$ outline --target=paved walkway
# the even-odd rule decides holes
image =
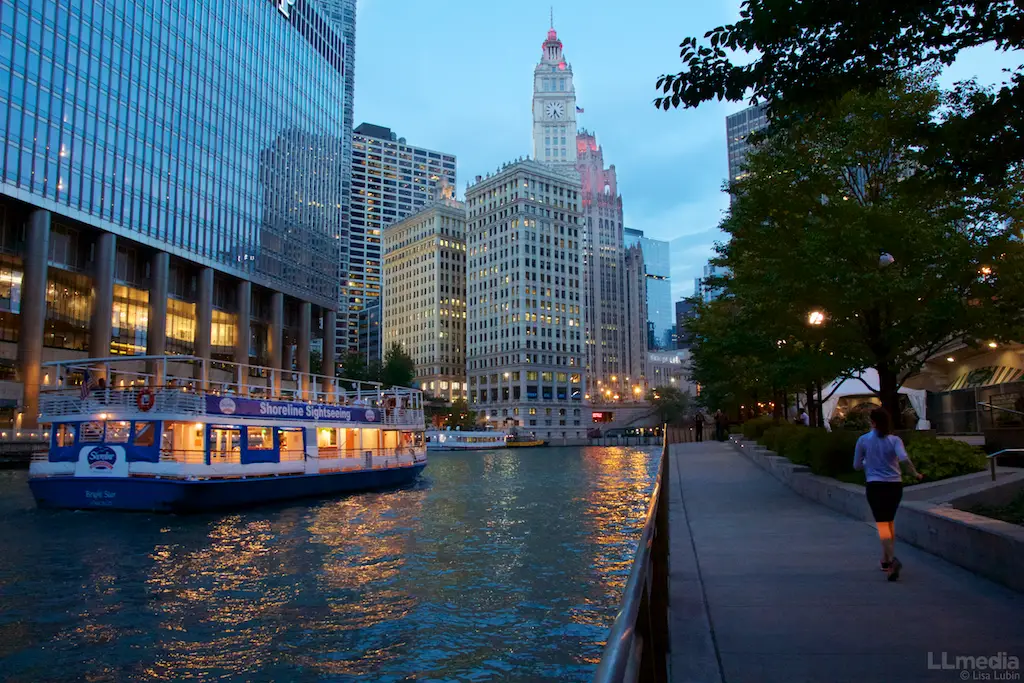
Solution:
[[[1024,680],[1024,671],[1000,680],[990,669],[965,676],[962,671],[929,669],[929,652],[937,664],[945,651],[951,664],[955,656],[1015,655],[1024,667],[1024,597],[905,544],[897,544],[897,553],[906,567],[898,583],[888,583],[878,567],[880,551],[874,528],[802,498],[726,445],[712,442],[672,446],[670,496],[670,620],[672,681],[742,683],[799,682],[857,683],[911,681]]]

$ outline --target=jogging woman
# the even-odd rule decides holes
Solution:
[[[890,582],[899,579],[902,564],[894,554],[894,518],[902,498],[903,491],[901,465],[905,464],[910,474],[919,480],[924,477],[916,469],[908,456],[902,440],[891,433],[891,422],[889,414],[882,408],[876,408],[870,412],[872,431],[861,436],[857,441],[853,466],[855,470],[864,470],[866,477],[866,496],[874,518],[883,550],[881,567]]]

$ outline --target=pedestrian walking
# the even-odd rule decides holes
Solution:
[[[704,417],[702,412],[698,410],[695,415],[694,419],[695,433],[695,439],[698,443],[703,441]]]
[[[807,412],[804,408],[801,408],[799,414],[798,418],[798,423],[804,426],[810,426],[810,418]]]
[[[727,427],[727,419],[723,411],[719,409],[716,412],[714,416],[716,440],[723,441],[726,439]]]
[[[865,489],[867,500],[875,520],[883,553],[880,569],[886,572],[889,581],[897,581],[903,565],[894,553],[895,538],[894,519],[902,498],[903,490],[901,465],[905,466],[911,475],[919,480],[923,478],[911,462],[901,439],[891,433],[891,419],[885,408],[875,408],[870,414],[872,430],[859,438],[856,444],[853,469],[865,472],[866,484]]]

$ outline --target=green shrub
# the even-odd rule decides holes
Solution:
[[[746,421],[743,425],[742,432],[745,438],[756,440],[760,439],[765,431],[776,424],[774,418],[766,415]]]
[[[821,431],[816,432],[811,447],[811,460],[810,465],[813,472],[818,475],[833,477],[852,474],[854,453],[859,433],[846,430],[839,430],[830,433]]]
[[[907,451],[917,470],[924,475],[926,480],[933,481],[972,473],[985,469],[987,465],[985,454],[981,449],[953,439],[940,439],[933,436],[920,433],[906,440]],[[905,483],[916,483],[916,481],[905,477]]]

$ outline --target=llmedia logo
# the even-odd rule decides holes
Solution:
[[[945,652],[938,653],[928,652],[928,670],[958,671],[958,679],[964,681],[1021,681],[1019,657],[1013,655],[1009,655],[1005,652],[999,652],[993,655],[976,656],[972,655],[955,655]]]

